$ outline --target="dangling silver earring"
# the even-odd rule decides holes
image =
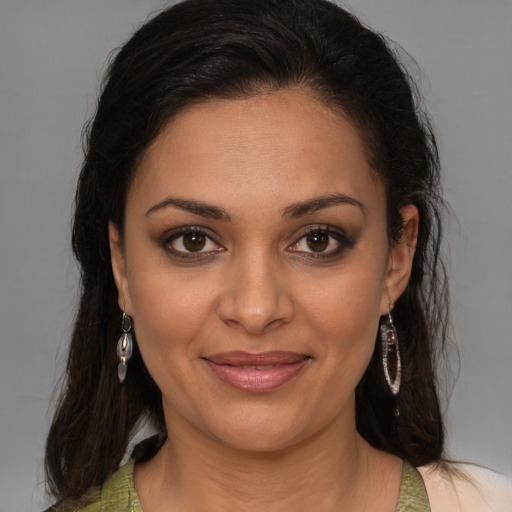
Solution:
[[[398,341],[397,334],[393,321],[391,313],[391,305],[388,309],[388,314],[385,319],[381,322],[380,327],[384,375],[392,393],[396,396],[399,392],[401,380],[401,364]],[[391,378],[389,370],[389,355],[394,352],[395,353],[396,365],[396,371],[393,381]]]
[[[119,339],[117,345],[117,355],[119,359],[118,370],[118,378],[120,383],[122,384],[126,378],[127,368],[127,361],[131,358],[133,349],[133,341],[131,331],[132,326],[130,317],[123,312],[122,323],[122,327],[123,333]]]

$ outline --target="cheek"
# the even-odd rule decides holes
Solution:
[[[369,362],[374,350],[380,315],[380,308],[382,293],[381,278],[378,271],[370,267],[364,271],[339,272],[329,280],[321,285],[304,290],[304,308],[307,313],[308,324],[318,341],[318,356],[332,368],[337,367],[341,373],[347,372],[352,374],[357,383]],[[335,368],[334,373],[340,373]]]
[[[164,383],[158,382],[164,375],[168,378],[186,371],[184,360],[192,360],[194,355],[199,349],[199,333],[206,323],[212,307],[212,298],[206,286],[178,278],[176,274],[157,264],[145,264],[141,261],[132,265],[132,272],[129,278],[131,299],[134,316],[134,328],[141,353],[148,369],[159,385]],[[173,371],[169,372],[169,367],[173,367]]]
[[[371,331],[380,315],[379,311],[382,295],[381,279],[377,272],[357,272],[350,270],[342,271],[336,273],[317,286],[306,286],[302,293],[304,305],[319,328],[343,333],[351,339],[359,333],[363,333],[368,326]]]

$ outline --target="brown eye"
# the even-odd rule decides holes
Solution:
[[[184,248],[188,251],[193,252],[197,252],[203,250],[206,244],[207,239],[204,234],[200,233],[191,232],[183,236],[183,241],[182,241]]]
[[[329,244],[329,237],[326,233],[322,232],[314,232],[307,235],[306,240],[307,245],[311,251],[316,252],[323,252],[328,248]]]
[[[344,231],[338,228],[330,226],[322,227],[319,226],[310,228],[292,244],[286,249],[290,252],[299,253],[304,257],[315,258],[332,258],[343,253],[344,250],[353,246],[353,242],[348,238]]]
[[[198,256],[205,255],[217,252],[223,252],[224,248],[217,244],[207,233],[197,229],[198,230],[187,228],[175,234],[169,239],[164,241],[164,245],[167,250],[176,255],[186,257],[186,255],[193,256]]]

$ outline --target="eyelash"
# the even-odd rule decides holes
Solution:
[[[337,256],[347,249],[353,247],[354,243],[346,234],[343,230],[329,226],[322,226],[310,226],[291,244],[287,246],[287,251],[294,253],[303,258],[308,259],[324,259],[333,258]],[[192,226],[188,226],[174,231],[163,240],[164,249],[174,257],[191,260],[204,259],[209,258],[220,252],[224,252],[226,250],[223,246],[216,242],[212,234],[200,227]],[[190,251],[177,249],[171,246],[176,241],[182,239],[188,234],[197,235],[206,238],[206,244],[213,243],[217,248],[205,251],[201,249],[197,251]],[[316,234],[324,235],[329,238],[327,248],[331,245],[333,239],[337,246],[333,249],[317,252],[300,250],[292,247],[297,246],[308,238],[307,237]],[[184,246],[183,239],[180,243]]]
[[[166,237],[163,243],[165,250],[173,256],[178,258],[189,259],[197,259],[211,257],[216,253],[225,251],[225,248],[220,245],[216,242],[211,234],[202,228],[193,226],[186,226],[188,227],[181,228],[171,233],[170,236]],[[188,234],[193,235],[198,235],[207,239],[206,243],[212,243],[216,245],[217,249],[206,251],[201,250],[199,251],[189,251],[176,249],[171,246],[173,242],[183,238]]]
[[[354,243],[343,230],[326,225],[321,226],[309,226],[300,237],[288,247],[288,251],[298,253],[302,257],[308,259],[323,259],[334,258],[339,255],[345,250],[353,247]],[[329,238],[327,247],[329,247],[333,239],[337,245],[334,249],[318,252],[312,251],[303,251],[295,249],[290,249],[294,246],[297,246],[303,241],[307,240],[307,237],[316,234],[324,235]]]

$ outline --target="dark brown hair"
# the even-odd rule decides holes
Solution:
[[[118,384],[115,343],[120,334],[121,317],[110,262],[107,224],[110,219],[123,231],[125,197],[139,160],[168,120],[187,105],[212,98],[236,98],[300,84],[309,87],[324,103],[348,116],[358,128],[367,147],[369,161],[381,178],[387,192],[388,232],[391,243],[399,239],[401,227],[400,207],[414,203],[420,214],[418,243],[409,285],[393,309],[403,364],[402,388],[398,397],[400,416],[394,417],[395,400],[384,381],[379,344],[356,393],[357,429],[371,444],[418,465],[441,459],[443,451],[443,427],[434,374],[436,351],[443,345],[447,319],[446,279],[439,255],[441,231],[438,153],[430,125],[419,109],[411,81],[383,37],[373,32],[347,12],[326,0],[187,0],[162,12],[141,27],[116,55],[108,70],[95,115],[86,131],[85,157],[77,188],[72,247],[81,269],[81,296],[70,347],[65,384],[55,412],[46,447],[46,465],[49,490],[60,500],[77,499],[93,486],[101,485],[116,469],[139,422],[145,417],[161,430],[165,429],[160,393],[135,346],[125,384]]]

